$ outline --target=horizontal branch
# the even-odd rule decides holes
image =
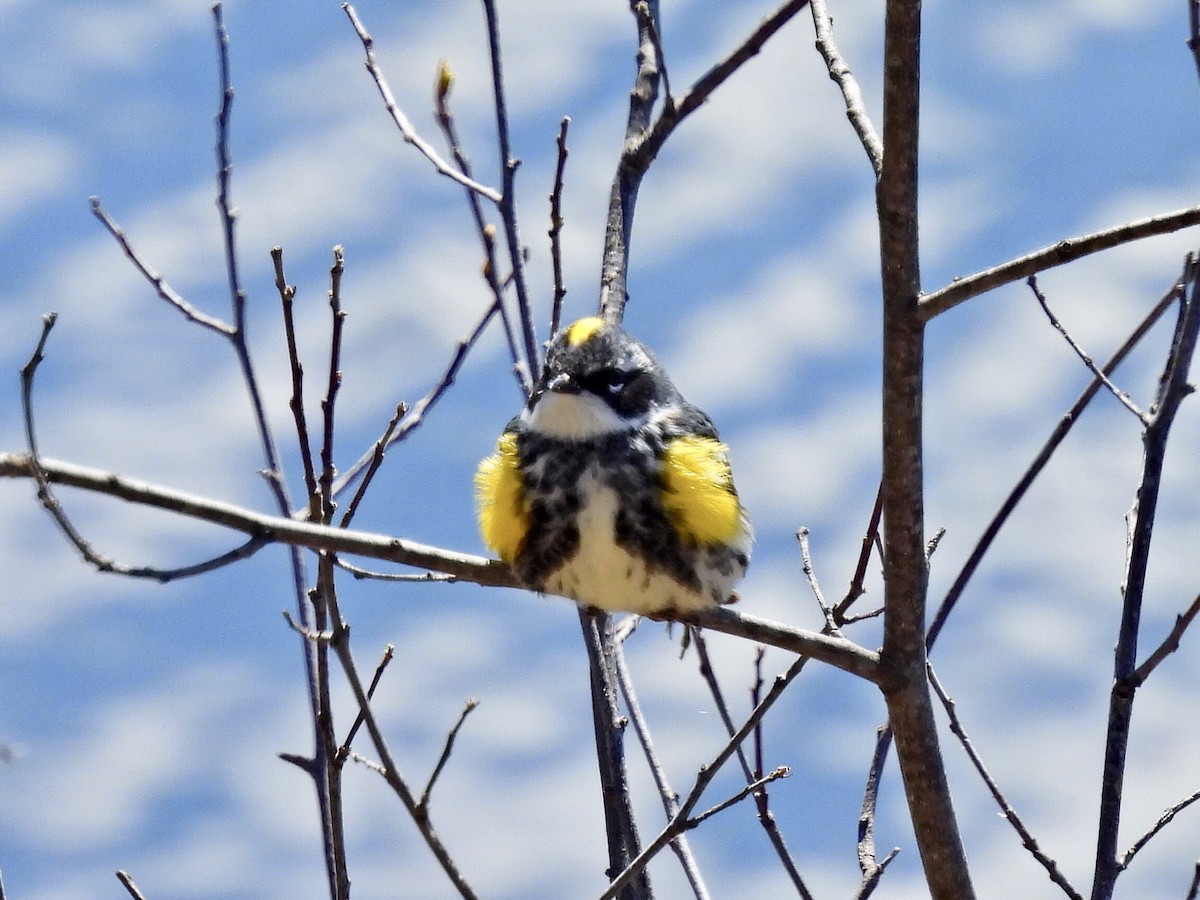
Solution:
[[[39,459],[40,468],[49,482],[106,494],[133,503],[183,515],[238,531],[261,541],[283,543],[319,550],[357,555],[444,573],[458,580],[494,587],[522,587],[509,568],[500,561],[435,547],[386,535],[330,527],[285,517],[267,515],[233,505],[95,469],[48,459]],[[816,659],[873,682],[879,679],[878,655],[850,641],[792,627],[722,607],[677,615],[677,621],[745,638]],[[28,454],[0,453],[0,478],[35,478],[35,469]]]
[[[39,459],[40,466],[51,483],[91,490],[141,505],[164,510],[233,529],[268,542],[286,543],[311,549],[353,554],[437,571],[452,575],[458,579],[491,586],[520,587],[519,583],[503,563],[481,557],[437,548],[385,535],[323,526],[291,518],[267,515],[230,504],[90,468],[48,459]],[[29,456],[22,454],[0,454],[0,477],[34,477]]]
[[[918,304],[921,317],[927,321],[969,299],[1003,285],[1026,278],[1037,273],[1134,240],[1169,233],[1200,223],[1200,205],[1123,224],[1103,231],[1066,239],[1004,263],[968,276],[957,278],[947,286],[922,296]]]

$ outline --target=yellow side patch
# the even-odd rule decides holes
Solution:
[[[665,450],[663,461],[663,502],[665,510],[676,530],[684,537],[701,546],[711,546],[732,541],[741,527],[742,516],[739,502],[733,488],[732,475],[727,457],[728,447],[715,439],[688,434],[672,441]]]
[[[604,321],[598,317],[588,317],[579,320],[568,327],[566,333],[566,341],[571,347],[576,347],[586,342],[598,331],[604,327]]]
[[[505,562],[511,564],[516,556],[529,525],[518,455],[516,434],[506,433],[499,438],[496,453],[481,461],[475,476],[475,490],[479,528],[485,544]]]

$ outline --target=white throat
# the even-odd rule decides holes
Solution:
[[[546,391],[530,411],[527,407],[520,417],[535,433],[567,440],[585,440],[626,430],[634,423],[624,420],[599,398],[589,393],[570,394]]]

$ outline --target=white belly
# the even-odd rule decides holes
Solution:
[[[570,597],[583,604],[609,611],[623,611],[649,615],[675,610],[684,611],[711,607],[715,604],[709,591],[693,591],[662,571],[648,571],[643,561],[617,545],[615,539],[615,518],[618,498],[610,488],[599,486],[589,472],[582,493],[586,500],[579,513],[580,548],[573,558],[548,576],[545,585],[546,591]],[[729,593],[732,584],[725,586],[723,596]]]

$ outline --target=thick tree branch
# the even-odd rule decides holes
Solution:
[[[974,895],[942,760],[925,668],[925,619],[927,572],[923,508],[922,425],[924,324],[917,305],[920,291],[917,215],[921,8],[919,0],[888,0],[886,7],[884,62],[883,164],[877,188],[883,297],[883,520],[885,600],[884,638],[880,664],[887,676],[882,684],[912,822],[929,889],[934,900],[970,900]]]

